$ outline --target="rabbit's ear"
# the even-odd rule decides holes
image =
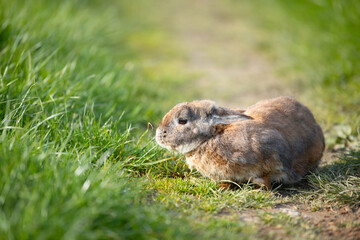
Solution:
[[[226,125],[229,124],[240,121],[245,120],[253,119],[249,116],[244,114],[238,114],[236,115],[232,115],[217,117],[219,116],[214,116],[212,121],[213,125],[222,124]]]
[[[213,126],[220,125],[227,125],[235,122],[252,119],[253,118],[243,113],[245,111],[235,110],[219,107],[217,107],[212,109],[212,124]]]

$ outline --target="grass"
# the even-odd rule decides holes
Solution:
[[[359,174],[360,172],[359,151],[355,152],[351,152],[341,156],[339,160],[336,161],[331,164],[322,167],[318,174],[315,174],[309,177],[309,183],[312,187],[312,191],[309,196],[313,195],[313,199],[322,199],[323,202],[329,202],[333,205],[348,205],[354,207],[359,207],[360,193],[360,181]]]
[[[90,153],[78,155],[66,153],[61,157],[54,154],[61,149],[54,147],[48,147],[48,151],[35,149],[39,146],[39,142],[14,144],[11,150],[2,145],[1,158],[1,168],[2,172],[1,181],[1,215],[0,220],[1,224],[0,237],[4,239],[51,239],[55,238],[78,239],[121,238],[137,239],[160,238],[175,238],[179,233],[184,237],[192,236],[180,228],[176,229],[169,227],[180,223],[173,219],[158,208],[146,208],[140,200],[137,186],[128,183],[120,173],[121,169],[118,165],[106,166],[99,168],[92,167]]]
[[[64,2],[60,4],[46,1],[27,2],[25,1],[1,2],[1,22],[1,55],[0,59],[1,85],[1,106],[0,203],[0,239],[50,239],[55,238],[76,239],[121,238],[134,239],[195,237],[197,232],[190,227],[182,227],[184,221],[166,212],[159,206],[145,206],[142,199],[146,199],[136,181],[129,181],[130,173],[146,162],[162,159],[163,151],[154,148],[154,144],[134,139],[134,131],[129,127],[130,119],[133,126],[144,126],[147,120],[159,119],[157,101],[161,102],[161,94],[166,94],[154,88],[163,81],[162,77],[147,76],[151,69],[143,70],[139,63],[146,60],[139,58],[127,38],[140,32],[146,31],[147,27],[133,23],[129,15],[125,21],[117,16],[117,12],[99,3]],[[118,54],[111,54],[119,46]],[[153,90],[145,80],[152,82]],[[157,30],[152,30],[151,34],[157,34]],[[118,6],[121,11],[128,11]],[[92,17],[101,13],[97,18]]]
[[[306,221],[273,211],[277,205],[286,203],[307,204],[314,212],[330,206],[358,208],[360,195],[359,149],[355,147],[335,161],[320,168],[318,172],[308,176],[304,184],[297,186],[282,186],[277,190],[266,192],[246,184],[236,191],[219,190],[217,184],[188,170],[183,157],[159,148],[152,138],[153,130],[151,125],[158,122],[169,107],[187,98],[183,88],[194,76],[183,70],[185,59],[164,20],[166,7],[157,2],[101,1],[16,1],[0,1],[0,176],[0,239],[196,239],[200,238],[245,239],[278,237],[301,238],[318,238],[320,233]],[[322,1],[323,5],[297,1],[293,6],[282,0],[270,5],[262,1],[241,4],[229,1],[234,11],[261,9],[262,16],[247,19],[267,37],[258,44],[265,53],[271,54],[284,74],[300,76],[304,99],[312,96],[320,106],[315,110],[327,132],[327,139],[334,139],[329,145],[347,147],[358,142],[359,111],[356,109],[359,71],[357,51],[359,47],[354,30],[357,25],[359,5],[352,2],[337,4],[331,1]],[[245,221],[242,213],[249,213],[256,221]],[[311,18],[303,18],[298,9],[305,9]],[[330,18],[339,7],[343,13]],[[356,227],[358,223],[347,222],[345,226]],[[327,51],[320,47],[325,40]],[[334,122],[338,128],[332,132]],[[312,38],[316,32],[320,38]],[[331,106],[324,110],[325,103]],[[267,25],[256,25],[265,21]],[[326,24],[329,18],[332,24]]]
[[[170,209],[182,208],[184,212],[190,213],[196,211],[203,211],[211,213],[219,213],[228,209],[239,211],[249,208],[261,208],[271,206],[281,201],[271,192],[265,192],[259,189],[254,189],[250,184],[243,186],[239,191],[223,191],[218,189],[218,185],[211,181],[194,177],[189,177],[184,179],[176,178],[165,179],[150,178],[149,183],[145,185],[150,190],[154,193],[153,200],[161,202]],[[189,202],[191,202],[191,207],[187,206]]]

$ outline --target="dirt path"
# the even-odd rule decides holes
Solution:
[[[180,1],[173,6],[172,18],[180,41],[183,45],[184,53],[187,58],[187,68],[194,72],[198,73],[198,79],[190,85],[195,91],[194,97],[200,99],[212,99],[221,104],[233,107],[244,107],[253,104],[261,99],[269,98],[281,95],[296,95],[294,89],[291,89],[282,82],[275,75],[273,66],[257,49],[257,41],[259,37],[246,20],[246,16],[240,16],[221,1],[211,1],[202,0],[198,1]]]
[[[233,107],[243,108],[263,99],[284,95],[297,96],[298,92],[282,79],[275,75],[275,66],[258,49],[259,33],[254,30],[246,19],[246,10],[241,11],[245,15],[240,15],[221,1],[197,0],[199,1],[174,1],[170,3],[169,14],[174,32],[182,46],[187,61],[185,68],[190,71],[196,73],[196,80],[190,84],[188,92],[184,95],[199,99],[212,99],[222,105]],[[285,213],[296,218],[300,218],[321,230],[321,236],[327,239],[356,239],[360,233],[360,228],[350,229],[342,226],[349,222],[356,221],[360,216],[360,212],[347,209],[332,209],[326,208],[312,213],[311,207],[301,203],[290,203],[277,206],[269,211],[273,213]],[[255,224],[259,222],[257,211],[249,210],[238,213],[240,218]],[[271,231],[280,237],[284,237],[284,230],[280,228],[268,229],[263,226],[262,231]],[[334,155],[327,153],[327,160],[331,159]]]

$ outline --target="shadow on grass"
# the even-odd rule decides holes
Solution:
[[[355,151],[350,151],[341,155],[339,158],[319,168],[317,171],[306,176],[303,180],[296,184],[290,185],[273,185],[273,189],[279,193],[283,197],[301,195],[314,199],[320,199],[326,202],[336,202],[356,207],[360,206],[360,150]]]

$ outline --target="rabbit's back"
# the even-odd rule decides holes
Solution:
[[[308,108],[297,101],[293,98],[289,97],[280,97],[274,99],[262,101],[248,108],[244,113],[254,118],[254,120],[263,125],[276,130],[280,132],[283,137],[288,144],[290,150],[291,156],[282,160],[284,164],[292,167],[292,171],[301,176],[305,175],[309,171],[315,168],[320,161],[325,146],[323,134],[321,128],[316,122],[313,115]]]

